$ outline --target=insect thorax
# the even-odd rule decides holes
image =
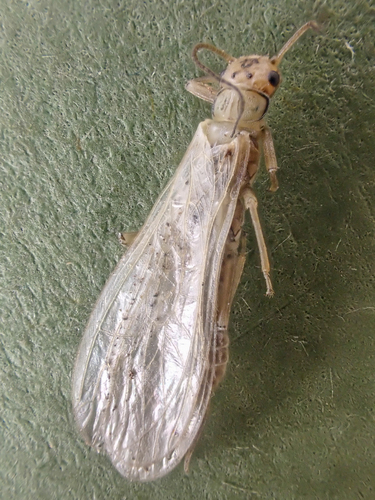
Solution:
[[[229,88],[222,88],[217,96],[213,106],[213,119],[216,121],[226,121],[234,124],[238,118],[240,111],[240,98],[239,94],[235,89]],[[255,125],[254,127],[252,125],[257,123],[262,117],[267,107],[267,101],[263,96],[252,90],[241,90],[241,93],[244,99],[244,110],[241,116],[239,125],[244,128],[259,128]]]

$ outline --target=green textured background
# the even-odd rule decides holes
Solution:
[[[0,437],[0,495],[2,499],[287,499],[375,499],[375,282],[374,278],[375,180],[374,163],[375,9],[369,2],[261,0],[185,1],[50,1],[1,2],[0,103],[1,228]],[[179,467],[164,479],[150,484],[130,484],[117,473],[107,458],[90,451],[75,432],[70,400],[72,367],[83,330],[97,296],[121,253],[115,233],[140,227],[157,196],[179,162],[199,122],[210,115],[210,107],[184,91],[185,81],[199,74],[189,57],[194,43],[208,41],[235,55],[275,53],[295,29],[309,19],[317,19],[323,26],[320,34],[307,33],[285,58],[282,65],[284,80],[271,105],[268,121],[273,130],[280,168],[280,189],[274,196],[267,191],[268,179],[262,171],[257,184],[261,214],[273,264],[274,299],[267,300],[250,223],[247,266],[234,305],[231,326],[231,359],[226,379],[212,401],[210,418],[193,458],[189,477]]]

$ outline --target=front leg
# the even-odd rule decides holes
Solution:
[[[212,104],[215,100],[219,89],[212,88],[212,84],[216,83],[217,85],[217,81],[211,76],[204,76],[194,79],[190,80],[186,83],[185,88],[191,93],[195,96]]]
[[[139,231],[135,231],[137,232],[126,232],[118,233],[118,239],[121,245],[125,247],[125,248],[129,248],[133,243],[139,233]]]

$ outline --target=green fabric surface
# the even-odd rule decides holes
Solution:
[[[5,499],[138,499],[330,499],[375,499],[375,282],[374,278],[375,180],[375,91],[375,8],[370,2],[261,0],[112,1],[106,0],[9,2],[1,0],[0,105],[1,258],[0,403],[0,498]],[[267,300],[253,230],[247,221],[248,254],[243,277],[234,302],[230,328],[231,352],[226,378],[212,400],[209,419],[191,462],[190,475],[185,475],[181,466],[163,479],[149,484],[131,484],[118,474],[107,457],[92,452],[79,437],[71,414],[71,374],[80,338],[98,294],[122,252],[116,233],[141,227],[158,194],[178,165],[199,122],[210,116],[210,106],[184,91],[185,81],[200,74],[189,57],[195,42],[210,42],[234,55],[275,54],[297,28],[312,18],[322,25],[321,33],[306,33],[282,62],[283,83],[271,102],[267,120],[273,132],[280,169],[278,193],[267,192],[268,180],[263,168],[256,185],[262,221],[271,257],[275,298]],[[219,72],[220,62],[208,56],[206,60]]]

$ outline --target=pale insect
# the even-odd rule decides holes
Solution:
[[[245,260],[245,242],[241,232],[245,210],[249,209],[257,240],[267,295],[273,295],[268,256],[257,211],[257,200],[252,187],[258,167],[261,143],[273,192],[278,188],[276,175],[277,163],[271,134],[264,120],[270,98],[278,87],[281,79],[278,67],[285,53],[306,30],[317,26],[310,22],[300,28],[274,57],[251,55],[236,59],[211,45],[199,44],[194,48],[193,59],[209,76],[189,81],[186,87],[192,94],[213,104],[213,117],[201,123],[177,171],[159,197],[150,215],[107,282],[94,308],[80,345],[73,376],[73,409],[78,428],[86,442],[98,450],[104,450],[120,473],[131,480],[151,481],[167,474],[185,457],[185,470],[203,425],[212,393],[224,375],[228,357],[228,322],[231,304],[241,276]],[[207,48],[227,61],[227,68],[219,77],[198,60],[197,52]],[[211,86],[216,80],[218,89]]]

